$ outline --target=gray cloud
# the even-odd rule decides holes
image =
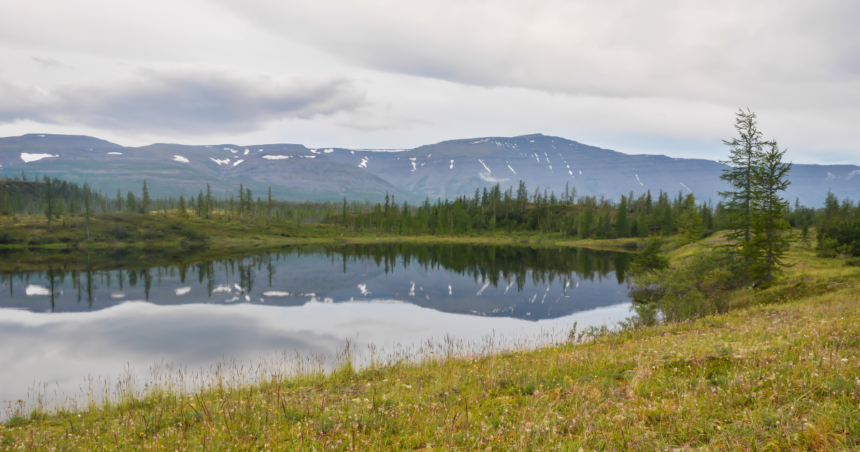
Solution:
[[[33,56],[32,55],[31,60],[37,63],[41,66],[47,68],[63,68],[67,66],[57,60],[50,58],[41,58]]]
[[[417,2],[326,0],[314,2],[281,2],[273,0],[218,0],[233,10],[274,32],[324,50],[353,63],[378,70],[483,86],[525,87],[549,92],[606,97],[657,97],[691,99],[733,106],[814,107],[851,106],[860,101],[860,64],[857,59],[860,30],[851,19],[860,15],[860,4],[847,0],[824,0],[813,3],[797,0],[766,0],[753,5],[741,0],[707,3],[673,0],[655,3],[645,0],[604,2],[553,0],[526,2],[511,0],[431,0]]]
[[[307,119],[356,109],[366,104],[365,94],[346,78],[314,78],[294,76],[276,79],[269,77],[245,77],[227,71],[199,70],[139,70],[131,77],[114,81],[63,84],[47,91],[0,78],[0,122],[31,120],[43,123],[81,125],[100,129],[130,131],[136,133],[175,133],[183,135],[211,134],[215,130],[222,132],[246,132],[260,129],[269,122],[290,118]]]

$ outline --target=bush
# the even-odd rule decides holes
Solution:
[[[860,267],[860,257],[853,257],[855,258],[850,258],[844,261],[846,266],[855,267]]]
[[[56,243],[58,241],[56,237],[48,235],[43,236],[31,236],[27,241],[27,245],[40,245]]]
[[[668,259],[660,253],[660,248],[661,244],[659,239],[655,239],[650,241],[648,245],[640,252],[634,255],[631,259],[631,269],[634,274],[654,273],[666,269],[669,265]]]
[[[205,232],[199,231],[189,226],[184,226],[179,232],[180,235],[189,239],[193,241],[204,241],[208,240],[208,236]]]
[[[682,265],[648,273],[640,273],[634,280],[634,284],[630,291],[630,295],[636,303],[654,304],[665,321],[679,321],[727,311],[729,306],[727,295],[729,291],[741,287],[747,281],[746,274],[742,260],[729,250],[719,249],[717,250],[697,253],[687,259]],[[647,312],[648,316],[653,318],[653,312]]]
[[[12,236],[8,231],[0,231],[0,244],[11,244],[15,243],[15,239]]]
[[[115,238],[119,240],[125,240],[131,237],[133,235],[129,229],[116,225],[107,232]]]
[[[165,237],[165,233],[162,231],[153,229],[149,229],[141,232],[141,238],[144,240],[153,240],[163,238]]]
[[[818,230],[819,254],[823,257],[834,257],[840,254],[844,254],[856,257],[860,257],[860,221],[855,221],[851,222],[834,222],[821,225]]]

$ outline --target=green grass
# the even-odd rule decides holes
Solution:
[[[356,370],[347,360],[333,372],[309,371],[296,376],[276,376],[246,387],[233,385],[213,374],[208,386],[199,392],[183,393],[165,385],[153,388],[142,398],[125,397],[112,404],[92,403],[83,410],[15,417],[0,430],[0,447],[9,450],[162,450],[652,450],[858,450],[860,444],[860,269],[817,257],[810,251],[793,247],[789,256],[793,264],[775,286],[761,291],[742,290],[735,295],[730,313],[677,324],[586,335],[591,339],[581,343],[558,342],[533,351],[501,351],[484,347],[462,348],[449,359],[435,358],[445,352],[445,344],[415,352],[407,359],[377,360],[382,364]],[[703,242],[672,251],[672,261],[679,265],[685,255],[708,244]]]

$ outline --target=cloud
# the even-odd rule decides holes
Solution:
[[[371,132],[383,130],[400,129],[408,129],[415,125],[432,125],[432,122],[420,119],[388,115],[375,115],[366,111],[350,113],[343,119],[334,122],[335,125],[362,132]]]
[[[37,63],[41,66],[47,68],[63,68],[67,66],[57,60],[50,58],[41,58],[33,56],[32,55],[31,60]]]
[[[696,99],[730,105],[760,107],[767,105],[855,105],[860,98],[858,79],[860,72],[860,30],[851,18],[860,16],[860,4],[847,0],[823,0],[814,4],[798,0],[764,0],[753,5],[741,0],[705,3],[674,0],[657,3],[645,0],[624,0],[609,2],[554,0],[523,1],[509,0],[423,0],[402,3],[395,0],[288,2],[269,0],[217,0],[221,4],[276,33],[333,54],[350,63],[382,71],[491,87],[521,87],[556,93],[622,98],[653,97]]]
[[[48,91],[0,78],[0,123],[29,120],[50,124],[79,125],[108,130],[142,133],[176,133],[182,135],[202,135],[217,130],[224,132],[245,132],[258,130],[273,121],[292,118],[307,119],[355,110],[366,104],[365,93],[346,78],[315,78],[294,76],[277,78],[262,76],[250,77],[219,70],[183,70],[138,70],[131,77],[103,82],[92,82],[60,85]]]

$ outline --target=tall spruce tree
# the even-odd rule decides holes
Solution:
[[[210,184],[207,182],[206,191],[206,219],[209,220],[211,219],[211,212],[213,207],[214,201]]]
[[[763,148],[766,143],[762,139],[762,134],[757,130],[756,116],[753,112],[740,109],[736,115],[735,128],[739,136],[722,142],[730,148],[729,160],[720,162],[730,166],[721,174],[721,179],[726,181],[732,189],[718,193],[725,201],[725,226],[728,231],[727,238],[733,245],[742,248],[750,241],[751,227],[751,206],[753,195],[753,171],[759,164],[763,155]]]
[[[87,237],[88,241],[90,238],[89,224],[90,222],[90,216],[92,208],[91,195],[91,191],[90,187],[88,183],[84,183],[83,188],[85,218]]]
[[[751,177],[752,196],[750,201],[751,211],[751,235],[746,255],[750,262],[750,275],[754,281],[771,282],[775,272],[784,266],[784,257],[792,237],[790,224],[784,219],[790,203],[779,195],[784,192],[790,184],[787,176],[793,164],[781,161],[786,151],[780,151],[777,143],[774,141],[767,144],[768,148],[762,155],[758,166],[754,168]]]
[[[693,242],[700,239],[703,232],[702,223],[703,223],[701,215],[697,208],[694,193],[689,193],[684,202],[684,211],[681,216],[680,222],[681,226],[681,232],[688,243],[692,245]]]
[[[150,205],[150,197],[146,182],[144,179],[142,188],[141,209],[141,213],[148,213]]]
[[[45,189],[45,202],[46,200],[45,214],[47,218],[47,224],[49,233],[51,229],[51,224],[54,207],[54,196],[53,187],[50,178],[47,176],[44,177]]]
[[[628,202],[626,197],[623,194],[621,197],[621,201],[618,208],[618,215],[616,219],[615,225],[617,233],[621,237],[627,237],[629,234],[629,227],[627,215],[628,206]]]

